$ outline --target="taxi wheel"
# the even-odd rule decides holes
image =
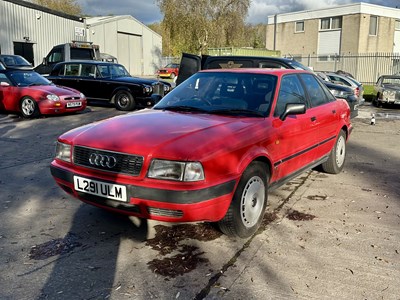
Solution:
[[[225,235],[245,238],[249,237],[257,231],[263,219],[267,202],[268,178],[268,174],[266,164],[259,162],[253,162],[248,167],[243,174],[235,192],[230,206],[224,218],[218,222],[219,228]]]
[[[133,110],[135,107],[136,106],[134,98],[130,92],[126,91],[118,91],[114,96],[113,98],[115,106],[118,110],[125,111]]]
[[[20,102],[20,109],[21,113],[24,118],[32,118],[36,117],[40,115],[40,113],[38,105],[36,101],[30,97],[23,97]]]
[[[333,174],[337,174],[341,172],[344,166],[346,155],[346,136],[345,131],[341,130],[336,140],[336,142],[329,156],[327,161],[322,164],[322,168],[324,172]]]

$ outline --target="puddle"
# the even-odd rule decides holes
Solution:
[[[148,265],[153,272],[166,277],[175,277],[189,272],[193,270],[201,263],[207,263],[209,260],[201,256],[205,253],[203,252],[199,252],[199,248],[192,245],[180,244],[181,241],[186,240],[211,241],[220,237],[222,233],[208,223],[203,223],[199,224],[182,224],[171,226],[157,225],[153,228],[157,231],[155,237],[146,241],[146,245],[159,252],[165,258],[161,259],[155,259],[149,262]],[[178,254],[171,256],[166,256],[167,255],[172,253],[174,251],[180,252]]]
[[[82,245],[79,241],[79,237],[72,233],[69,233],[63,238],[54,239],[45,243],[33,246],[29,254],[29,259],[39,260],[43,260],[56,255],[65,254],[71,252],[73,249]]]
[[[323,201],[327,199],[329,197],[326,195],[311,195],[306,197],[308,198],[306,199],[317,201]]]
[[[307,221],[312,220],[316,217],[314,215],[303,213],[300,212],[295,210],[291,210],[286,217],[291,220],[296,221]]]

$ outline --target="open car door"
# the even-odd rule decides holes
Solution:
[[[176,85],[178,85],[185,80],[202,69],[202,57],[195,55],[186,53],[182,53],[182,56],[180,64],[179,74],[176,83]]]

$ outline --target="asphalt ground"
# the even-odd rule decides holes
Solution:
[[[339,175],[329,175],[313,169],[269,194],[269,203],[262,227],[254,236],[245,240],[228,238],[207,223],[171,224],[119,216],[77,201],[65,193],[54,183],[49,171],[57,136],[71,128],[122,113],[108,107],[90,106],[86,112],[71,115],[24,120],[13,115],[0,114],[0,299],[400,299],[400,137],[400,111],[398,107],[377,109],[366,103],[360,110],[360,116],[354,120],[354,131],[348,143],[346,167]],[[370,125],[371,113],[376,114],[376,125]]]

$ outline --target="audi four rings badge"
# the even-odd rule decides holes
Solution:
[[[92,153],[89,158],[89,161],[91,165],[94,165],[100,167],[114,168],[116,166],[117,162],[116,158],[113,156],[105,155],[97,153]]]

